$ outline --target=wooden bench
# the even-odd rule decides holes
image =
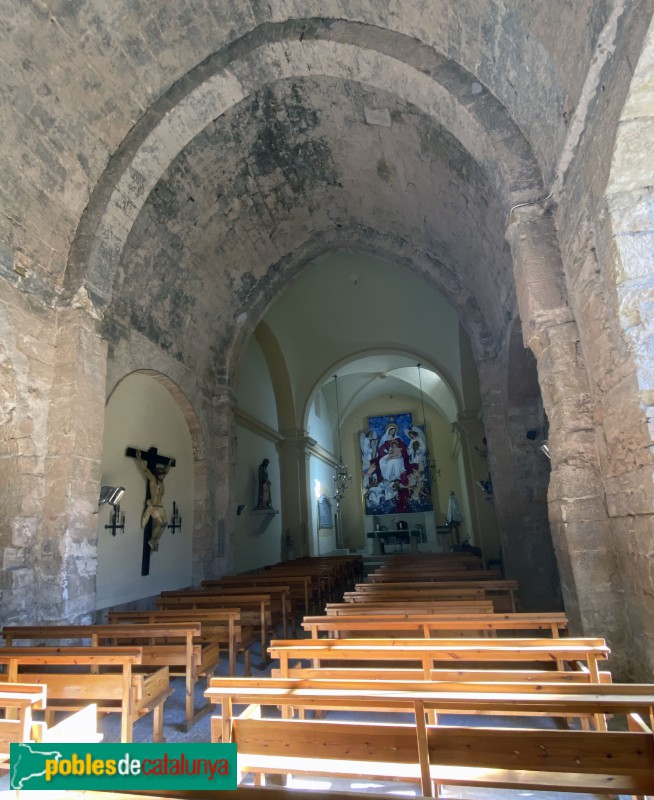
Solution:
[[[0,769],[8,768],[9,760],[10,744],[21,742],[33,742],[39,740],[39,735],[33,729],[33,710],[44,710],[46,703],[46,687],[41,685],[18,683],[14,684],[2,683],[0,687],[0,706],[6,718],[0,719]]]
[[[34,647],[0,647],[0,665],[5,665],[6,673],[1,677],[10,683],[27,682],[47,685],[46,724],[53,725],[55,711],[77,711],[82,707],[94,702],[101,713],[121,713],[121,742],[131,742],[134,721],[152,710],[153,716],[153,741],[163,743],[163,704],[172,692],[169,686],[169,672],[166,666],[142,674],[135,670],[142,662],[142,649],[135,647]],[[93,672],[94,667],[105,671]]]
[[[261,717],[264,707],[281,706],[291,711],[308,709],[336,711],[398,713],[419,712],[435,721],[435,713],[532,716],[598,718],[605,719],[606,714],[639,715],[641,727],[646,728],[641,716],[651,720],[654,707],[654,686],[619,684],[543,684],[512,682],[505,683],[458,681],[453,682],[407,681],[357,678],[338,680],[317,677],[308,679],[244,678],[212,680],[205,694],[209,701],[221,707],[221,737],[229,737],[234,705],[254,706],[255,710],[246,708],[246,715]]]
[[[356,586],[372,584],[376,585],[389,583],[424,582],[437,583],[459,581],[467,581],[506,580],[499,570],[469,569],[442,569],[432,570],[428,568],[423,570],[379,570],[369,574],[365,584],[356,584]]]
[[[374,572],[383,572],[397,570],[423,572],[427,570],[433,571],[444,570],[477,570],[483,568],[482,558],[469,552],[450,552],[437,553],[409,553],[397,554],[387,559]]]
[[[604,640],[598,638],[550,639],[388,639],[319,639],[273,641],[269,649],[271,657],[280,659],[280,677],[289,677],[290,660],[310,661],[315,669],[321,667],[323,662],[343,661],[347,662],[418,663],[422,669],[425,680],[429,679],[432,670],[437,663],[454,662],[462,666],[486,662],[508,664],[540,663],[562,670],[566,664],[576,668],[582,663],[588,671],[590,682],[599,683],[599,661],[607,659],[610,651]]]
[[[182,592],[187,595],[221,595],[225,596],[267,594],[271,595],[272,626],[276,629],[281,626],[281,635],[287,639],[289,635],[289,626],[294,629],[294,615],[293,604],[290,585],[274,585],[265,588],[248,586],[204,586],[200,588],[189,587]],[[169,592],[162,592],[160,597],[166,597],[183,593],[179,591],[173,593]]]
[[[435,662],[480,662],[484,661],[509,662],[543,662],[553,666],[562,662],[586,662],[593,681],[597,683],[598,663],[608,658],[610,651],[603,638],[517,639],[444,639],[379,638],[375,639],[350,639],[328,640],[324,639],[280,640],[271,642],[269,649],[271,657],[280,659],[280,668],[287,667],[290,659],[318,661],[326,660],[365,661],[419,661],[424,670],[431,670]]]
[[[174,592],[166,593],[157,599],[157,605],[160,610],[183,609],[210,609],[237,608],[240,612],[241,623],[252,628],[255,632],[259,632],[261,643],[261,662],[263,667],[267,662],[267,649],[269,631],[273,634],[276,622],[280,619],[273,614],[274,599],[270,593],[244,594],[218,594],[212,591],[198,593],[188,592]]]
[[[263,628],[272,638],[279,629],[288,631],[288,622],[292,619],[290,587],[286,586],[260,587],[217,587],[191,588],[179,591],[162,592],[158,602],[159,607],[173,607],[168,601],[173,600],[178,602],[178,598],[182,598],[182,602],[196,598],[202,598],[202,602],[210,602],[204,598],[217,599],[222,607],[229,607],[232,602],[242,610],[242,621],[253,626],[257,630]],[[251,603],[247,602],[247,598],[251,599]]]
[[[308,613],[314,600],[314,586],[315,588],[315,604],[317,608],[317,585],[312,576],[300,575],[277,575],[273,573],[255,573],[246,575],[224,576],[219,579],[208,579],[202,582],[202,586],[209,589],[234,588],[241,588],[258,589],[262,592],[266,592],[268,588],[277,587],[289,587],[290,593],[293,619],[296,619],[299,614]]]
[[[472,668],[449,669],[440,667],[429,670],[378,666],[374,667],[304,667],[293,666],[285,670],[288,678],[332,680],[344,681],[353,680],[404,681],[417,682],[427,679],[432,682],[463,682],[528,683],[538,685],[548,685],[552,683],[567,684],[587,684],[592,682],[590,674],[587,669],[571,670],[533,669],[508,668],[503,670],[495,667],[486,669]],[[599,683],[612,683],[611,672],[599,670],[598,675]],[[280,668],[272,668],[270,677],[277,678],[284,677]]]
[[[495,611],[510,611],[515,613],[518,605],[517,599],[518,581],[502,580],[461,581],[412,581],[412,582],[357,584],[355,591],[344,595],[344,600],[351,602],[367,602],[366,598],[370,600],[429,599],[447,599],[448,595],[452,599],[475,599],[473,592],[479,593],[476,599],[489,599],[493,601]]]
[[[281,787],[240,785],[226,796],[230,800],[316,800],[316,791],[311,789],[302,789],[293,787],[291,796],[288,789]],[[132,793],[111,793],[111,800],[141,800],[144,796],[154,800],[216,800],[216,790],[193,790],[140,791],[136,794]],[[353,800],[353,791],[335,791],[330,789],[328,793],[328,800]],[[84,800],[107,800],[107,794],[102,792],[85,791],[83,796]],[[365,800],[388,800],[388,795],[365,792]],[[421,796],[415,795],[412,800],[421,800]]]
[[[346,776],[365,775],[375,778],[421,780],[423,794],[430,795],[431,782],[513,788],[611,792],[616,789],[642,792],[654,785],[654,740],[641,715],[651,720],[654,715],[654,686],[615,685],[547,686],[516,684],[406,684],[394,682],[261,680],[231,680],[213,683],[206,696],[221,707],[223,716],[212,718],[212,741],[236,741],[239,752],[239,769],[260,774],[273,772]],[[426,717],[433,711],[495,714],[544,715],[551,717],[587,716],[604,717],[618,712],[638,721],[636,736],[627,742],[625,733],[588,733],[577,731],[543,731],[427,726]],[[298,727],[261,719],[261,707],[269,705],[298,708],[414,712],[416,722],[410,736],[403,736],[409,726],[350,723],[303,723]],[[411,741],[411,757],[406,752],[399,763],[413,766],[413,771],[398,770],[397,753]],[[446,756],[441,748],[451,733],[457,749],[448,748]],[[246,704],[246,712],[234,719],[233,705]]]
[[[549,630],[553,638],[558,638],[561,631],[567,630],[568,621],[564,613],[541,614],[537,613],[475,614],[407,614],[389,614],[305,617],[301,626],[314,638],[318,638],[320,633],[325,633],[331,638],[352,638],[354,634],[364,634],[370,637],[379,636],[383,638],[401,635],[408,636],[422,634],[426,639],[442,632],[447,632],[449,637],[453,635],[472,636],[496,635],[498,631],[512,631]]]
[[[110,612],[108,616],[110,623],[124,624],[186,622],[199,623],[201,627],[200,636],[194,641],[202,646],[200,662],[197,672],[198,676],[209,678],[215,670],[219,660],[221,647],[225,646],[228,653],[229,674],[235,676],[237,654],[243,654],[245,674],[250,674],[250,649],[253,643],[252,628],[242,625],[240,611],[236,609],[211,608],[207,609],[194,609],[179,608],[167,610],[158,610]]]
[[[601,733],[575,730],[523,730],[492,728],[430,726],[425,724],[421,713],[416,725],[383,724],[359,724],[287,719],[278,720],[247,718],[233,720],[231,736],[238,749],[238,763],[240,772],[253,772],[258,780],[266,773],[299,774],[411,781],[420,782],[423,796],[433,796],[433,785],[460,785],[531,790],[564,791],[645,796],[654,792],[654,738],[651,731]]]
[[[7,645],[12,647],[17,641],[30,640],[37,643],[41,641],[75,640],[80,643],[85,641],[94,647],[102,645],[122,646],[126,644],[140,646],[142,653],[142,666],[168,666],[171,674],[182,674],[185,679],[186,730],[188,731],[202,712],[196,714],[194,703],[194,687],[198,680],[203,654],[201,645],[194,642],[201,636],[201,624],[197,622],[167,622],[152,623],[92,625],[8,626],[3,628],[2,635]],[[203,667],[205,674],[213,673],[219,662],[219,648],[215,647],[211,657],[205,650]]]
[[[301,614],[306,613],[312,598],[312,578],[308,576],[289,576],[286,581],[283,576],[277,576],[273,573],[249,573],[245,575],[224,576],[219,579],[207,579],[202,582],[202,588],[221,591],[227,589],[235,593],[239,590],[246,589],[253,592],[265,592],[282,588],[289,591],[289,597],[288,613],[293,623]]]
[[[469,588],[461,586],[455,588],[439,587],[435,584],[434,588],[420,588],[413,591],[409,589],[397,590],[386,590],[380,589],[373,594],[367,591],[360,591],[344,592],[343,600],[350,603],[389,602],[425,600],[471,601],[488,599],[483,588]]]
[[[470,601],[448,600],[438,600],[404,601],[367,602],[364,608],[361,604],[345,603],[328,603],[324,611],[325,615],[330,616],[357,615],[390,614],[416,613],[420,614],[455,613],[467,613],[494,614],[494,608],[491,600],[474,600]]]
[[[308,568],[313,569],[320,567],[326,577],[332,597],[336,597],[354,586],[355,582],[363,579],[363,560],[361,556],[343,555],[339,556],[308,556],[265,567],[263,572],[271,572],[276,574],[300,572]]]
[[[354,590],[358,592],[369,592],[374,595],[380,592],[412,590],[427,590],[435,588],[455,588],[464,586],[468,588],[482,588],[486,597],[493,599],[496,611],[504,611],[517,612],[519,605],[518,593],[519,589],[519,581],[494,577],[487,573],[480,576],[475,571],[468,573],[459,573],[457,577],[445,577],[439,578],[434,575],[427,577],[421,575],[415,578],[389,577],[388,579],[375,582],[357,584]]]
[[[0,708],[4,708],[7,712],[14,711],[16,718],[0,719],[0,769],[8,769],[10,765],[10,745],[18,743],[52,743],[56,742],[85,743],[99,743],[103,738],[97,729],[97,708],[94,703],[86,706],[50,728],[45,722],[33,720],[32,710],[44,710],[46,702],[46,687],[41,685],[3,683],[0,687]]]
[[[349,587],[342,569],[338,564],[330,559],[318,557],[305,558],[264,567],[263,574],[273,574],[277,577],[284,576],[307,576],[312,578],[312,584],[317,592],[317,602],[319,607],[328,600],[334,599]]]

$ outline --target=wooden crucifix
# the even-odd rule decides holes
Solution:
[[[145,576],[149,574],[151,552],[157,550],[159,538],[166,529],[167,523],[167,517],[162,502],[164,491],[163,479],[170,469],[175,466],[175,459],[160,455],[155,447],[150,447],[146,452],[129,446],[126,450],[126,456],[135,458],[146,478],[147,484],[145,506],[141,520],[141,524],[144,531],[141,575]]]

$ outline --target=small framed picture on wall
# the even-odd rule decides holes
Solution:
[[[324,494],[320,496],[318,503],[318,529],[329,529],[333,528],[333,518],[331,500]]]

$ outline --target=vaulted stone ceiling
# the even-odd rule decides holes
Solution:
[[[525,2],[478,4],[461,2],[346,3],[260,4],[223,1],[219,3],[193,3],[175,10],[139,3],[109,11],[104,4],[78,3],[74,13],[63,3],[48,11],[34,4],[10,20],[14,34],[27,32],[34,52],[47,40],[49,58],[31,58],[21,69],[30,75],[29,104],[68,170],[52,169],[62,193],[62,218],[49,221],[55,233],[40,240],[57,244],[78,229],[63,282],[66,246],[56,247],[42,278],[69,299],[83,287],[97,306],[110,305],[108,336],[120,336],[121,322],[135,327],[207,378],[232,366],[253,326],[289,278],[311,257],[334,245],[353,245],[384,253],[428,275],[461,312],[478,359],[492,355],[516,309],[503,231],[511,204],[542,195],[542,176],[551,177],[597,36],[610,10],[608,3],[556,3],[536,8]],[[67,142],[60,122],[63,112],[84,121]],[[62,85],[53,96],[51,73],[81,88],[81,97]],[[238,331],[234,323],[247,303],[252,319]],[[79,75],[62,54],[78,56]],[[94,187],[80,227],[76,222]],[[555,35],[565,24],[567,36]]]
[[[255,300],[254,314],[263,311],[303,262],[292,254],[322,247],[325,234],[335,243],[358,245],[385,252],[415,254],[413,269],[428,273],[467,320],[480,356],[491,353],[505,323],[515,312],[509,256],[503,238],[503,215],[481,169],[454,138],[412,107],[383,92],[374,93],[357,84],[324,78],[286,81],[264,88],[215,121],[183,151],[153,191],[130,234],[114,294],[125,321],[204,371],[210,366],[203,360],[209,344],[215,348],[215,359],[224,360],[235,319]]]

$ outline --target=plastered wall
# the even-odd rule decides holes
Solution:
[[[104,505],[99,509],[98,517],[97,610],[157,594],[161,591],[190,585],[191,579],[193,512],[193,456],[190,435],[182,413],[166,388],[150,376],[134,373],[121,380],[107,402],[102,470],[102,484],[125,486],[126,491],[120,507],[126,518],[125,529],[114,536],[104,526],[110,522],[111,507]],[[155,445],[160,454],[176,458],[176,465],[165,478],[164,506],[170,522],[173,500],[178,504],[182,518],[182,529],[172,534],[168,529],[160,539],[158,551],[151,554],[149,576],[141,576],[143,534],[140,524],[146,493],[146,482],[134,459],[126,457],[125,450],[129,446],[145,449]]]

